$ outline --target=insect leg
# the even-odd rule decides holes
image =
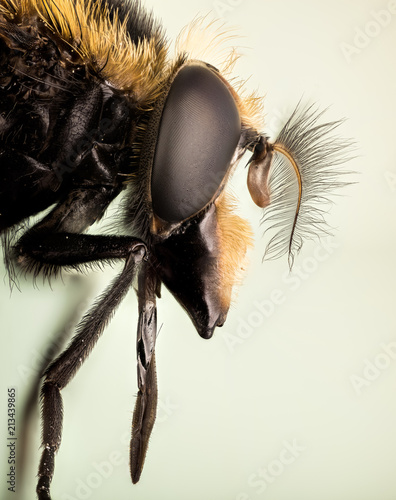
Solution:
[[[19,450],[17,466],[21,483],[24,483],[27,466],[30,460],[32,444],[30,439],[32,430],[34,429],[37,422],[36,413],[42,379],[42,375],[51,362],[62,352],[71,337],[76,325],[82,317],[82,307],[85,301],[85,298],[92,285],[80,275],[74,276],[69,284],[72,288],[71,294],[73,298],[70,308],[65,316],[60,319],[57,330],[51,337],[51,341],[47,345],[43,352],[39,365],[36,370],[28,392],[27,398],[21,410],[21,435],[19,439]]]
[[[139,307],[139,317],[137,337],[137,357],[138,393],[133,416],[131,445],[130,446],[130,471],[133,484],[138,482],[142,471],[148,446],[149,438],[156,418],[157,400],[157,382],[155,364],[155,346],[157,331],[156,295],[159,287],[158,280],[155,269],[148,261],[142,265],[139,275],[138,289]]]
[[[41,392],[42,404],[42,418],[43,422],[42,439],[43,450],[38,474],[39,478],[37,492],[39,500],[50,500],[50,485],[54,471],[54,462],[55,454],[60,446],[62,429],[63,411],[62,397],[60,392],[74,376],[93,348],[115,310],[131,286],[135,275],[136,265],[143,259],[142,245],[139,250],[128,257],[123,270],[94,306],[85,316],[78,327],[76,335],[69,346],[46,370],[44,384]]]
[[[19,264],[27,270],[37,273],[42,270],[48,275],[52,272],[58,272],[60,268],[69,266],[77,269],[82,265],[93,262],[126,258],[144,246],[142,242],[136,238],[125,236],[119,236],[79,234],[102,216],[105,209],[114,196],[114,188],[103,186],[87,189],[77,189],[68,194],[65,199],[54,208],[52,212],[25,234],[18,242],[14,249],[14,257]]]
[[[124,270],[95,306],[84,318],[77,331],[77,335],[69,346],[47,369],[41,394],[43,430],[42,440],[44,448],[39,468],[39,479],[37,490],[39,500],[50,500],[50,485],[54,471],[54,457],[60,445],[63,415],[63,407],[60,391],[69,382],[92,349],[114,311],[132,284],[135,272],[135,266],[146,256],[146,247],[141,241],[133,237],[119,236],[107,236],[78,234],[103,215],[104,209],[113,198],[116,188],[109,186],[93,186],[73,190],[45,218],[30,230],[20,239],[14,250],[15,258],[27,269],[31,269],[37,272],[41,269],[48,273],[64,266],[76,267],[91,262],[125,258],[126,262]]]

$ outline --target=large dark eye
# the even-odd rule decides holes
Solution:
[[[166,222],[180,222],[200,211],[215,195],[229,167],[241,134],[241,122],[236,103],[225,83],[208,67],[199,63],[193,63],[185,66],[179,71],[172,84],[164,106],[158,133],[152,173],[152,200],[154,213]]]

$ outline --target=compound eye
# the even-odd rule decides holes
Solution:
[[[235,100],[225,83],[208,67],[199,63],[193,63],[185,66],[179,71],[172,83],[164,106],[158,133],[153,165],[151,184],[153,209],[156,215],[168,222],[181,222],[202,210],[215,196],[229,168],[241,134],[241,120]]]

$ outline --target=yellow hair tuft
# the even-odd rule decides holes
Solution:
[[[245,266],[247,261],[246,254],[248,249],[253,246],[253,233],[250,224],[235,213],[235,208],[237,204],[237,200],[229,193],[223,192],[215,202],[217,213],[219,245],[219,259],[218,268],[220,275],[219,286],[221,289],[221,297],[222,305],[228,309],[232,299],[232,293],[234,286],[240,284]]]
[[[56,34],[76,52],[84,63],[94,72],[96,72],[111,85],[127,93],[136,101],[138,106],[146,108],[161,95],[161,86],[166,65],[167,48],[158,32],[151,39],[143,39],[136,43],[132,41],[126,28],[127,19],[121,22],[116,11],[110,18],[109,8],[99,1],[93,0],[86,2],[82,0],[0,0],[0,11],[12,18],[17,16],[24,21],[25,17],[38,15],[47,28]]]

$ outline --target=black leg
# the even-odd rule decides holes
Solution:
[[[45,374],[45,378],[41,394],[42,400],[42,416],[43,424],[42,441],[43,451],[38,473],[39,479],[37,487],[38,500],[50,500],[50,485],[54,471],[54,459],[61,442],[61,438],[63,414],[63,406],[60,392],[74,376],[91,351],[114,312],[131,286],[135,275],[136,266],[142,259],[144,254],[141,250],[129,256],[123,270],[93,308],[87,313],[78,327],[76,335],[67,349],[50,365]]]
[[[143,251],[144,244],[138,239],[125,236],[114,236],[79,234],[100,218],[104,211],[115,195],[115,188],[100,186],[92,189],[81,189],[73,191],[41,221],[24,235],[18,242],[13,251],[13,258],[26,270],[37,274],[41,271],[48,275],[59,271],[64,267],[80,268],[79,266],[97,261],[103,263],[102,261],[127,258],[132,252]]]
[[[71,344],[47,369],[41,394],[43,430],[42,437],[43,451],[39,469],[39,478],[37,490],[39,500],[50,500],[50,485],[54,472],[54,459],[61,442],[63,411],[61,392],[87,357],[104,329],[114,311],[132,284],[134,278],[136,265],[146,258],[146,248],[142,241],[132,237],[79,234],[102,216],[106,207],[118,192],[118,187],[100,185],[89,187],[85,186],[70,192],[48,215],[21,238],[14,249],[14,256],[21,266],[37,273],[42,270],[46,275],[59,270],[66,266],[77,267],[89,263],[126,258],[126,263],[123,271],[94,307],[83,319]]]
[[[40,388],[43,374],[49,364],[64,348],[67,342],[70,338],[75,326],[82,317],[82,305],[84,302],[85,296],[89,289],[87,282],[82,276],[78,275],[71,280],[72,292],[74,304],[65,317],[61,319],[59,327],[55,334],[51,337],[51,341],[43,351],[42,359],[36,373],[33,377],[27,398],[21,412],[22,416],[21,433],[19,440],[19,449],[17,469],[19,473],[20,480],[23,485],[26,472],[26,466],[29,461],[31,446],[32,444],[30,438],[32,429],[37,420],[36,415],[37,403],[39,399]]]
[[[24,238],[17,244],[17,258],[20,264],[33,270],[38,271],[42,269],[48,274],[51,270],[57,271],[61,268],[69,267],[78,269],[82,265],[96,261],[100,262],[126,258],[132,253],[141,252],[145,253],[145,246],[143,242],[136,238],[125,236],[108,236],[67,233],[42,234],[30,234],[28,238]]]
[[[158,279],[153,266],[149,262],[145,262],[140,271],[138,287],[139,309],[139,318],[137,338],[137,357],[138,393],[133,417],[130,456],[130,470],[133,483],[138,483],[142,471],[147,450],[150,435],[156,418],[157,400],[157,384],[155,364],[155,345],[157,332],[156,303],[156,294],[159,294],[159,286]]]

